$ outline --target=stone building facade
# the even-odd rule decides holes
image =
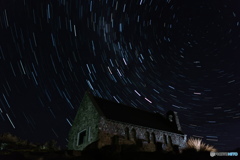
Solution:
[[[178,117],[176,112],[170,111],[166,114],[166,117],[158,113],[152,113],[106,100],[92,96],[91,94],[87,92],[84,97],[77,113],[71,129],[69,133],[69,139],[68,148],[71,150],[82,150],[87,147],[92,145],[97,148],[101,148],[108,145],[139,145],[142,151],[154,151],[163,149],[167,147],[176,147],[180,148],[184,146],[186,142],[186,135],[182,134],[181,128]]]

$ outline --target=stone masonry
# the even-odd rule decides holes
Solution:
[[[140,140],[143,144],[143,147],[145,147],[144,151],[156,151],[156,147],[155,144],[158,143],[166,145],[171,145],[171,146],[175,145],[179,147],[179,148],[184,147],[184,146],[186,142],[186,136],[179,134],[149,128],[141,126],[133,125],[134,124],[121,123],[114,121],[101,118],[99,126],[99,130],[102,138],[101,137],[98,143],[98,147],[100,148],[106,145],[112,145],[112,139],[110,138],[116,135],[119,136],[119,145],[126,144],[136,144],[136,140]],[[163,138],[166,137],[166,139]],[[131,132],[134,131],[136,132]]]
[[[142,151],[150,151],[150,152],[158,150],[159,146],[163,149],[167,146],[176,146],[179,148],[184,147],[186,140],[186,135],[147,127],[143,126],[116,121],[111,119],[107,119],[94,99],[94,97],[87,93],[86,93],[80,105],[80,107],[77,113],[71,129],[69,133],[69,138],[68,149],[73,150],[82,150],[89,146],[93,145],[98,148],[101,148],[105,146],[114,144],[121,145],[129,145],[140,144]],[[179,129],[181,124],[177,124]]]
[[[85,96],[76,115],[75,119],[69,134],[69,139],[68,148],[71,150],[81,150],[93,142],[97,141],[98,139],[99,129],[98,131],[99,126],[100,116],[94,106],[94,105],[88,96]],[[90,135],[83,141],[86,142],[82,145],[77,145],[78,139],[78,133],[84,130],[85,130],[86,130],[86,135]]]

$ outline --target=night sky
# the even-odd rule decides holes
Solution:
[[[21,0],[0,0],[0,124],[0,133],[9,132],[23,139],[41,143],[55,138],[64,147],[67,143],[67,136],[85,91],[89,89],[93,95],[146,110],[165,114],[170,109],[178,112],[183,131],[188,135],[203,138],[204,142],[215,146],[218,150],[223,151],[240,147],[240,22],[240,0],[107,0],[43,0],[39,1]]]

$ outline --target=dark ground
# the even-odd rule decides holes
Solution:
[[[110,148],[106,149],[94,150],[82,151],[84,152],[67,150],[59,151],[44,151],[40,152],[26,151],[1,151],[0,154],[0,160],[183,160],[187,159],[198,160],[206,160],[210,159],[213,160],[217,159],[224,160],[240,160],[239,155],[236,157],[210,157],[210,153],[208,152],[197,152],[189,150],[184,152],[180,154],[179,153],[165,152],[143,152],[129,151],[115,152]],[[240,149],[236,149],[238,150],[233,150],[236,152],[240,153]]]

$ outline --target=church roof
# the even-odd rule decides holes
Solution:
[[[162,115],[158,113],[149,112],[144,110],[139,109],[122,104],[103,99],[98,97],[92,96],[91,96],[94,100],[97,106],[98,111],[107,119],[126,123],[133,124],[145,127],[172,132],[180,134],[184,134],[182,132],[177,129],[177,127],[172,124],[167,118]]]

